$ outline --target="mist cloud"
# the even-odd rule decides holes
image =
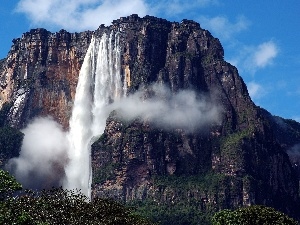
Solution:
[[[24,129],[21,131],[25,134],[19,158],[12,158],[8,163],[7,168],[25,188],[41,189],[46,188],[50,188],[53,186],[61,186],[61,180],[64,176],[64,166],[67,162],[67,156],[66,154],[68,146],[66,136],[61,126],[49,117],[45,118],[37,118]]]
[[[142,90],[139,91],[134,94],[120,100],[110,105],[111,109],[116,109],[118,113],[126,119],[131,120],[137,118],[147,121],[162,129],[183,129],[188,132],[200,131],[213,124],[217,124],[221,122],[221,107],[211,100],[204,96],[200,96],[195,92],[191,90],[182,90],[177,93],[172,93],[169,88],[162,85],[152,85],[146,92]]]

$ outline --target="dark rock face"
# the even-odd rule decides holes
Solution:
[[[94,32],[88,32],[71,34],[65,31],[53,34],[43,29],[32,30],[16,40],[5,60],[0,61],[1,103],[14,102],[8,120],[11,125],[20,128],[27,124],[32,117],[42,115],[51,115],[67,129],[79,71],[92,34],[99,36],[110,29],[121,31],[123,79],[128,83],[128,94],[133,93],[141,87],[148,89],[152,83],[162,83],[169,87],[173,94],[185,89],[191,89],[212,99],[222,107],[221,124],[210,124],[204,132],[199,130],[191,133],[181,129],[163,130],[146,121],[138,119],[126,121],[116,112],[112,112],[107,121],[104,133],[98,141],[92,145],[93,189],[94,196],[109,196],[129,202],[133,200],[149,200],[160,203],[175,204],[181,202],[195,203],[198,209],[210,212],[225,208],[233,208],[254,204],[264,204],[275,207],[293,216],[297,215],[299,200],[299,183],[297,174],[290,161],[286,151],[300,141],[300,127],[298,123],[281,119],[286,126],[280,126],[277,119],[251,101],[247,89],[236,68],[223,60],[224,53],[220,42],[196,22],[184,20],[180,23],[172,23],[162,19],[148,16],[140,19],[136,14],[128,17],[113,21],[110,27],[101,26]],[[294,135],[282,135],[286,130]]]
[[[142,19],[135,17],[130,17],[115,21],[116,26],[124,27],[123,42],[124,47],[123,66],[130,69],[130,92],[134,92],[141,85],[148,85],[152,82],[160,82],[166,84],[175,93],[182,89],[193,89],[200,93],[204,93],[215,99],[223,108],[222,125],[211,126],[205,134],[201,132],[188,133],[183,130],[175,129],[171,132],[158,129],[146,122],[138,120],[129,123],[123,120],[117,114],[112,114],[108,120],[104,134],[98,142],[93,145],[94,193],[101,196],[110,196],[128,201],[139,199],[143,200],[150,199],[157,202],[179,202],[184,200],[184,196],[188,196],[191,201],[195,199],[202,203],[202,208],[234,207],[253,204],[267,204],[295,214],[295,209],[298,196],[298,182],[296,173],[282,147],[277,134],[273,129],[271,119],[265,115],[265,111],[255,106],[248,94],[246,86],[235,68],[223,60],[223,49],[218,40],[212,37],[208,31],[201,29],[200,25],[191,21],[183,21],[179,23],[172,23],[154,18],[148,17]],[[212,171],[226,176],[219,180],[220,190],[207,192],[199,186],[189,187],[186,192],[169,184],[158,185],[158,181],[163,177],[173,176],[178,178],[201,176]]]

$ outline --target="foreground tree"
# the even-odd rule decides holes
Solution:
[[[137,216],[135,216],[131,210],[116,202],[111,200],[95,198],[91,203],[87,201],[86,197],[79,193],[72,191],[68,191],[61,189],[52,189],[52,190],[36,193],[28,190],[23,196],[5,201],[1,210],[1,215],[5,215],[4,217],[0,216],[0,224],[28,224],[30,221],[30,224],[72,224],[76,225],[83,224],[89,224],[93,225],[96,224],[111,225],[116,224],[145,225],[152,224]]]
[[[112,200],[95,198],[92,202],[89,202],[87,198],[78,191],[70,191],[59,188],[37,192],[29,190],[25,191],[21,194],[15,197],[11,196],[3,197],[0,202],[0,224],[14,224],[23,225],[27,224],[38,225],[56,225],[54,224],[61,225],[67,224],[78,225],[86,224],[93,225],[115,225],[119,224],[138,225],[151,225],[152,223],[134,214],[133,210],[124,206],[121,204]],[[15,181],[15,179],[6,172],[0,170],[1,193],[6,193],[20,189],[21,185]]]
[[[0,200],[2,201],[7,197],[8,197],[14,192],[22,189],[22,185],[16,181],[16,179],[8,173],[8,172],[1,169],[0,170]]]
[[[297,225],[298,223],[294,220],[283,213],[279,212],[274,209],[270,207],[255,205],[256,206],[251,206],[243,208],[240,208],[234,211],[228,210],[223,210],[215,214],[212,219],[212,224],[215,225],[258,225],[256,224],[263,225]]]

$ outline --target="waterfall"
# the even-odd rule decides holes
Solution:
[[[119,34],[112,31],[109,35],[104,33],[100,39],[93,37],[86,54],[80,71],[71,118],[69,122],[70,129],[68,135],[69,148],[68,151],[69,162],[65,169],[66,177],[63,187],[67,189],[80,189],[82,193],[89,197],[91,196],[91,179],[92,175],[91,168],[91,145],[97,136],[102,134],[105,128],[105,124],[108,114],[106,107],[114,100],[121,97],[126,88],[122,87],[121,76],[121,56],[119,42]]]

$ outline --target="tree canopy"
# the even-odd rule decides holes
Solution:
[[[21,184],[17,182],[15,178],[9,174],[10,173],[1,169],[0,170],[0,200],[4,200],[4,198],[9,196],[11,193],[22,189],[22,185]]]
[[[61,188],[46,190],[38,192],[27,190],[14,197],[13,196],[2,198],[0,202],[0,224],[16,224],[20,225],[24,224],[43,225],[53,224],[62,225],[66,224],[79,225],[83,224],[96,225],[113,225],[117,224],[140,225],[151,225],[152,223],[135,214],[132,208],[125,207],[121,203],[108,199],[104,199],[96,198],[90,201],[82,194],[76,190],[65,190]],[[0,169],[1,192],[6,193],[11,190],[21,190],[21,185],[15,181],[15,179],[6,172]]]
[[[297,225],[298,223],[294,220],[283,213],[277,211],[273,208],[259,205],[253,205],[255,206],[244,207],[233,211],[231,210],[223,210],[215,214],[212,219],[212,225],[258,225],[256,224],[263,225]]]

